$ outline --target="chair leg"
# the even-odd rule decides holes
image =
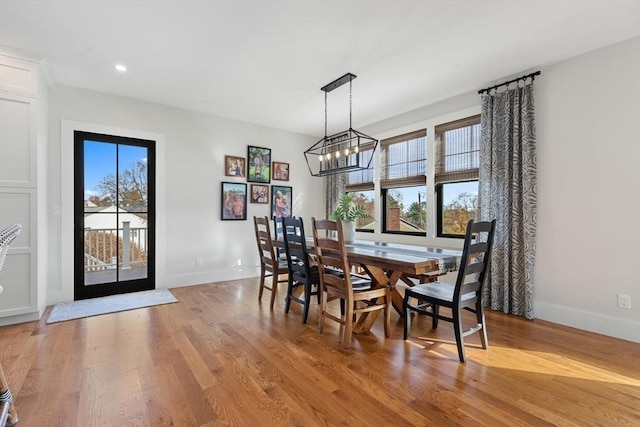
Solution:
[[[290,276],[288,280],[286,297],[285,298],[285,308],[284,313],[288,313],[290,308],[291,298],[293,291],[293,280],[291,276]]]
[[[432,304],[432,310],[433,314],[432,319],[432,328],[435,329],[437,328],[438,322],[439,310],[439,306],[434,304]]]
[[[277,293],[278,283],[279,279],[279,275],[275,273],[271,276],[272,281],[271,292],[270,305],[270,309],[273,309]]]
[[[312,285],[309,283],[305,283],[304,286],[305,289],[303,313],[302,318],[302,324],[306,324],[308,316],[309,309],[311,298],[311,291]]]
[[[10,397],[8,402],[4,399],[4,403],[9,406],[3,408],[7,410],[7,417],[3,426],[13,426],[19,421],[18,418],[14,402]],[[5,395],[2,397],[6,397],[11,395],[8,383],[4,374],[1,363],[0,366],[0,395]]]
[[[323,333],[324,320],[327,303],[327,300],[328,296],[326,293],[322,292],[321,296],[320,311],[319,321],[318,325],[319,333]]]
[[[349,301],[346,305],[346,312],[344,317],[345,325],[342,347],[346,349],[350,347],[353,328],[353,323],[354,311],[353,313],[354,305],[354,301]]]
[[[480,336],[482,346],[483,350],[488,348],[488,341],[486,329],[486,326],[484,310],[481,302],[479,300],[476,304],[476,315],[477,323],[481,325]]]
[[[465,354],[463,338],[462,329],[462,320],[461,309],[458,307],[452,308],[454,330],[455,336],[460,362],[465,363]]]
[[[264,266],[262,269],[261,267],[260,285],[259,290],[258,301],[260,302],[262,298],[263,293],[265,286],[265,271]]]
[[[403,302],[404,324],[404,340],[407,340],[408,338],[411,325],[411,312],[409,308],[409,298],[407,294],[406,293]]]
[[[384,325],[385,337],[390,337],[390,329],[391,307],[391,295],[389,291],[385,297],[385,306],[384,310],[385,314],[385,321]]]

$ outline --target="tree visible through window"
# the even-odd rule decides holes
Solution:
[[[480,135],[480,115],[475,116],[436,126],[435,129],[437,154],[436,158],[435,177],[438,217],[437,224],[438,236],[451,237],[463,237],[466,231],[466,224],[469,219],[475,219],[477,214],[478,200],[478,179]]]
[[[374,231],[375,215],[374,196],[374,192],[375,191],[371,190],[364,191],[348,192],[349,194],[353,194],[354,198],[353,202],[364,207],[367,214],[369,218],[360,218],[356,220],[356,230],[361,231]]]
[[[476,219],[478,204],[478,181],[469,181],[471,182],[453,183],[442,184],[441,191],[443,202],[438,204],[442,206],[442,212],[441,216],[442,220],[441,229],[443,235],[464,235],[466,231],[466,224],[471,219]]]
[[[383,213],[383,232],[419,235],[425,235],[427,218],[426,191],[426,129],[416,131],[386,139],[381,141],[381,155],[382,159],[381,178],[380,182],[384,206]]]

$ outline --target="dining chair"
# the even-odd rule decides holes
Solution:
[[[370,278],[351,273],[351,268],[348,261],[344,238],[344,233],[341,221],[323,220],[312,219],[314,245],[319,269],[321,286],[321,301],[319,323],[319,333],[323,332],[325,318],[333,320],[344,326],[342,345],[345,349],[350,346],[354,319],[357,314],[380,310],[384,310],[384,330],[386,338],[390,336],[391,295],[389,285],[377,286],[373,284]],[[328,310],[328,302],[336,299],[341,299],[341,316],[339,317]]]
[[[18,422],[18,418],[15,406],[11,392],[1,364],[0,365],[0,426],[4,426],[8,427],[14,425]],[[12,242],[17,238],[20,233],[22,228],[21,224],[14,224],[0,232],[0,274],[2,271],[7,254]],[[0,295],[4,290],[0,285]]]
[[[270,306],[272,310],[276,297],[278,284],[283,283],[288,281],[287,276],[289,272],[286,260],[279,259],[274,249],[270,227],[270,222],[268,216],[260,217],[254,216],[254,226],[258,250],[259,251],[261,274],[258,301],[261,301],[264,289],[271,291]],[[267,277],[271,277],[271,287],[265,283]]]
[[[318,266],[310,255],[307,248],[304,227],[303,218],[288,217],[283,219],[283,233],[285,252],[289,270],[288,283],[285,307],[285,313],[289,312],[290,305],[292,301],[296,302],[302,305],[303,310],[302,319],[303,324],[307,322],[308,314],[312,295],[316,295],[320,304],[320,282]],[[301,287],[305,290],[303,298],[295,296],[295,291]]]
[[[432,317],[432,329],[437,328],[439,319],[453,323],[454,331],[460,362],[465,363],[465,354],[463,338],[479,331],[483,350],[488,348],[488,343],[484,311],[482,301],[482,291],[489,265],[495,227],[495,220],[488,222],[475,222],[471,219],[467,225],[462,255],[455,286],[438,281],[413,286],[406,289],[403,301],[404,325],[404,339],[407,341],[411,325],[411,311]],[[463,330],[462,308],[476,314],[476,325]],[[451,315],[447,316],[440,313],[440,307],[448,307],[451,311]]]

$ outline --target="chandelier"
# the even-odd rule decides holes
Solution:
[[[357,76],[348,73],[321,88],[325,93],[325,128],[324,137],[303,153],[312,176],[322,176],[368,169],[371,165],[378,141],[367,135],[352,128],[352,81]],[[327,134],[327,93],[349,82],[349,129],[329,136]]]

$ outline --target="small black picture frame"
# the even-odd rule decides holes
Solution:
[[[234,182],[222,182],[221,189],[221,220],[247,220],[247,184]]]
[[[271,217],[273,218],[292,217],[292,212],[291,205],[293,200],[292,197],[292,187],[288,186],[283,186],[273,185],[271,188]]]
[[[267,148],[252,146],[248,146],[247,157],[247,182],[266,183],[271,183],[271,149]]]

